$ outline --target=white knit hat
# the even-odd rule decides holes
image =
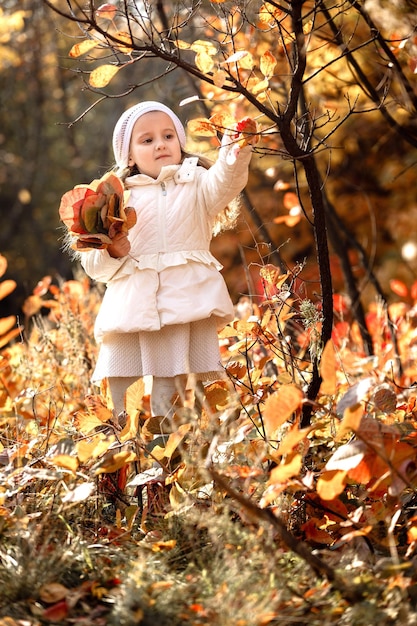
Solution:
[[[171,119],[174,124],[177,133],[181,148],[185,148],[186,136],[184,126],[176,114],[170,108],[163,104],[156,101],[145,101],[132,106],[123,113],[116,124],[113,134],[113,148],[116,164],[120,169],[128,167],[130,141],[134,125],[141,116],[147,113],[155,111],[160,111],[166,113]]]

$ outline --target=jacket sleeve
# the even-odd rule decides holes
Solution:
[[[108,250],[89,250],[81,253],[81,264],[88,276],[98,282],[107,283],[114,277],[124,264],[128,257],[116,258],[111,257],[107,251]]]
[[[219,212],[223,211],[228,204],[241,193],[247,183],[249,166],[252,154],[252,146],[247,146],[239,150],[236,144],[231,142],[230,136],[224,135],[217,162],[201,175],[199,183],[199,191],[202,195],[208,214],[214,218]]]

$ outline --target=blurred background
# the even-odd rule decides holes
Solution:
[[[195,94],[188,77],[176,71],[122,98],[118,97],[137,77],[138,67],[145,76],[165,71],[162,61],[152,60],[123,69],[113,80],[102,102],[99,90],[91,90],[84,75],[78,70],[78,61],[68,59],[68,51],[82,35],[76,24],[62,20],[38,0],[3,0],[0,10],[0,251],[8,261],[7,277],[17,281],[16,291],[0,302],[1,316],[18,313],[24,300],[46,274],[57,280],[71,278],[77,269],[61,248],[62,228],[57,213],[62,194],[77,184],[89,182],[100,176],[112,166],[111,136],[115,122],[126,107],[141,99],[160,99],[177,110],[183,121],[203,114],[196,104],[186,107],[182,115],[177,102]],[[337,212],[364,248],[381,283],[386,286],[393,277],[409,285],[417,278],[417,204],[415,179],[417,151],[389,130],[380,114],[376,112],[366,117],[352,116],[337,137],[337,146],[321,161],[323,176],[331,169],[327,190]],[[316,264],[311,229],[305,218],[291,226],[284,218],[280,224],[273,219],[288,216],[288,192],[294,191],[290,164],[255,156],[246,195],[266,229],[267,235],[261,235],[248,210],[244,210],[236,231],[222,235],[213,242],[213,252],[224,265],[225,276],[234,300],[254,289],[252,268],[269,261],[271,252],[277,249],[288,266],[306,262],[304,278],[316,282]],[[344,290],[337,260],[332,254],[334,290]],[[362,288],[368,289],[365,273]]]

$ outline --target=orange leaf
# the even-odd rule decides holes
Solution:
[[[237,379],[241,379],[245,376],[247,372],[247,368],[246,365],[238,361],[233,361],[229,362],[226,368],[228,375],[232,377]]]
[[[1,348],[8,344],[11,340],[15,338],[22,333],[23,329],[23,327],[17,327],[6,334],[0,337],[0,348]]]
[[[7,333],[15,326],[16,322],[16,316],[12,315],[4,318],[0,318],[0,336],[1,336]]]
[[[267,78],[271,78],[274,72],[277,62],[277,60],[273,54],[268,50],[260,57],[260,69],[263,75]]]
[[[273,219],[273,222],[279,224],[279,223],[283,223],[287,226],[291,228],[292,227],[299,223],[301,219],[300,215],[286,215],[284,216],[280,216]]]
[[[8,265],[7,258],[0,254],[0,277],[4,275],[7,269]]]
[[[337,433],[336,440],[339,440],[349,432],[351,431],[355,432],[359,429],[364,412],[365,408],[361,403],[352,407],[348,407],[344,412],[344,416],[338,429]]]
[[[389,282],[391,290],[397,295],[401,297],[406,298],[408,295],[408,289],[404,282],[401,281],[396,279],[391,279]]]
[[[293,192],[288,192],[284,194],[283,203],[284,207],[288,210],[292,209],[293,208],[299,206],[300,202],[298,196]]]
[[[301,406],[303,399],[303,392],[296,386],[292,384],[282,385],[277,391],[267,398],[263,413],[264,422],[266,431],[269,437],[276,432],[278,428],[288,420]]]
[[[272,469],[269,480],[268,481],[268,485],[272,485],[285,483],[288,479],[298,475],[301,469],[302,465],[302,456],[298,453],[294,452],[286,456],[284,460],[276,467]]]
[[[6,297],[16,289],[17,283],[13,280],[10,279],[0,282],[0,300],[4,299]]]
[[[325,530],[321,529],[317,527],[316,522],[320,522],[315,517],[303,524],[301,528],[305,535],[306,540],[315,542],[321,544],[328,544],[333,543],[333,539],[331,535]]]
[[[104,401],[100,396],[91,394],[85,397],[85,403],[87,407],[89,412],[94,413],[95,416],[98,417],[101,422],[106,422],[110,420],[113,416],[112,411],[105,405]]]
[[[317,482],[316,490],[321,499],[327,501],[333,500],[341,494],[344,490],[346,482],[347,470],[333,470],[331,471],[324,471],[320,476]]]
[[[282,440],[277,451],[273,455],[274,459],[277,456],[282,456],[288,453],[294,449],[300,443],[305,440],[309,433],[321,426],[316,424],[315,425],[300,430],[297,422],[291,426],[291,427],[285,435]]]
[[[96,11],[97,16],[104,19],[113,20],[115,16],[117,11],[117,7],[113,4],[109,3],[105,3],[105,4],[100,5],[98,9]]]
[[[337,369],[337,364],[333,342],[330,339],[326,344],[323,351],[320,364],[320,374],[322,378],[322,382],[320,388],[321,393],[325,395],[334,395],[336,391],[336,385],[337,379],[336,375]]]

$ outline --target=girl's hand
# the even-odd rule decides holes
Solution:
[[[244,118],[236,124],[236,133],[235,138],[241,147],[248,145],[255,145],[259,140],[259,134],[257,134],[257,125],[256,121],[249,117]]]
[[[112,239],[112,243],[107,248],[109,255],[114,258],[120,258],[128,255],[130,251],[131,247],[130,242],[128,238],[126,233],[118,232]]]

